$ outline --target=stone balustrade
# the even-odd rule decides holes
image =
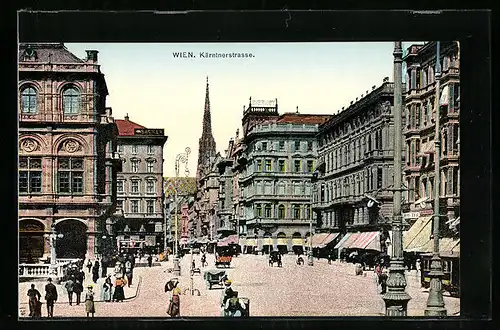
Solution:
[[[51,277],[57,279],[64,277],[64,268],[72,263],[73,259],[66,259],[72,261],[68,261],[60,262],[56,265],[46,264],[19,264],[19,278],[46,278]]]

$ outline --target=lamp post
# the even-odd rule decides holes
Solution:
[[[180,162],[185,163],[185,173],[187,178],[189,175],[189,171],[187,165],[189,155],[191,151],[189,147],[185,147],[185,153],[177,154],[175,162],[175,182],[174,186],[175,194],[175,237],[174,249],[173,270],[173,274],[180,277],[181,270],[179,261],[178,248],[178,188],[177,186],[178,182],[177,180],[179,176],[179,166]]]
[[[52,227],[52,232],[49,234],[45,234],[44,236],[49,239],[49,240],[51,247],[51,265],[53,268],[56,264],[56,242],[57,238],[62,238],[65,236],[62,234],[57,234],[55,228],[56,227]]]
[[[393,203],[393,213],[392,228],[393,234],[392,251],[390,260],[389,275],[387,281],[387,291],[383,298],[386,309],[386,316],[407,316],[407,303],[411,298],[405,290],[407,283],[405,277],[405,271],[403,253],[402,220],[401,211],[401,198],[402,186],[401,182],[402,158],[402,41],[396,41],[394,47],[394,103],[393,107],[394,133],[394,163],[393,168],[394,174]]]
[[[434,213],[433,234],[434,246],[429,275],[430,279],[430,286],[427,304],[424,314],[426,316],[446,316],[447,314],[443,297],[442,288],[442,278],[443,276],[441,259],[439,255],[439,205],[440,183],[440,102],[440,79],[441,75],[440,54],[440,42],[437,41],[435,76],[436,84],[435,109],[436,113],[435,118],[435,134],[434,138],[435,148],[435,157],[434,192]]]
[[[313,237],[312,228],[312,218],[311,216],[309,223],[310,230],[309,241],[308,261],[308,265],[313,267],[314,263],[313,259],[314,260],[312,248],[312,235]]]

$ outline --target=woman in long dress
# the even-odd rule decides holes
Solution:
[[[101,293],[101,300],[106,301],[104,302],[109,302],[112,300],[113,294],[113,285],[111,279],[111,277],[108,273],[108,275],[104,282],[102,286]]]
[[[126,281],[121,275],[117,275],[116,277],[115,286],[113,297],[113,300],[118,302],[122,302],[125,298],[124,293],[124,289],[122,288],[126,285]]]
[[[85,299],[85,305],[87,316],[88,318],[90,313],[91,315],[92,313],[92,317],[94,317],[95,309],[94,298],[94,294],[92,285],[89,285],[88,288]]]
[[[174,318],[175,317],[180,317],[180,299],[181,289],[177,286],[179,282],[176,279],[172,281],[171,290],[168,290],[166,285],[166,289],[168,296],[169,305],[167,310],[167,314]]]

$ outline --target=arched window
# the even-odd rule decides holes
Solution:
[[[267,218],[271,218],[271,206],[270,204],[266,204],[265,209],[265,217]]]
[[[64,114],[77,114],[79,111],[79,95],[78,91],[74,88],[67,88],[63,93],[63,102]]]
[[[37,95],[36,90],[32,87],[28,87],[24,89],[23,89],[21,93],[21,105],[22,113],[36,113],[37,111]]]
[[[280,219],[284,219],[285,217],[285,206],[283,205],[279,205],[278,210],[278,218]]]

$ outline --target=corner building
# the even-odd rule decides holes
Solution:
[[[120,250],[125,250],[135,253],[139,249],[149,253],[155,253],[163,248],[164,224],[163,201],[163,147],[168,138],[164,133],[164,129],[150,129],[131,121],[127,115],[124,120],[116,120],[119,133],[117,150],[124,162],[122,171],[118,173],[117,180],[117,210],[123,210],[123,221],[115,223],[115,231],[117,235],[117,243]]]
[[[118,131],[110,108],[106,108],[106,98],[108,91],[104,77],[98,64],[98,51],[88,49],[86,59],[81,59],[69,52],[62,43],[37,43],[33,44],[20,44],[19,50],[19,210],[20,262],[35,263],[48,258],[51,250],[50,234],[64,235],[55,240],[56,258],[95,258],[106,224],[114,212],[116,200],[116,172],[121,169],[121,162],[116,152],[116,139]]]
[[[312,178],[317,156],[317,147],[316,136],[319,125],[329,119],[329,115],[313,115],[293,113],[278,114],[277,100],[265,101],[250,99],[249,106],[244,110],[242,122],[244,133],[243,141],[246,150],[240,153],[237,162],[242,164],[238,184],[242,194],[238,197],[243,206],[244,220],[240,222],[247,239],[240,239],[240,244],[247,253],[257,249],[268,253],[273,250],[302,253],[304,239],[310,235],[310,221],[314,221],[311,209]]]

